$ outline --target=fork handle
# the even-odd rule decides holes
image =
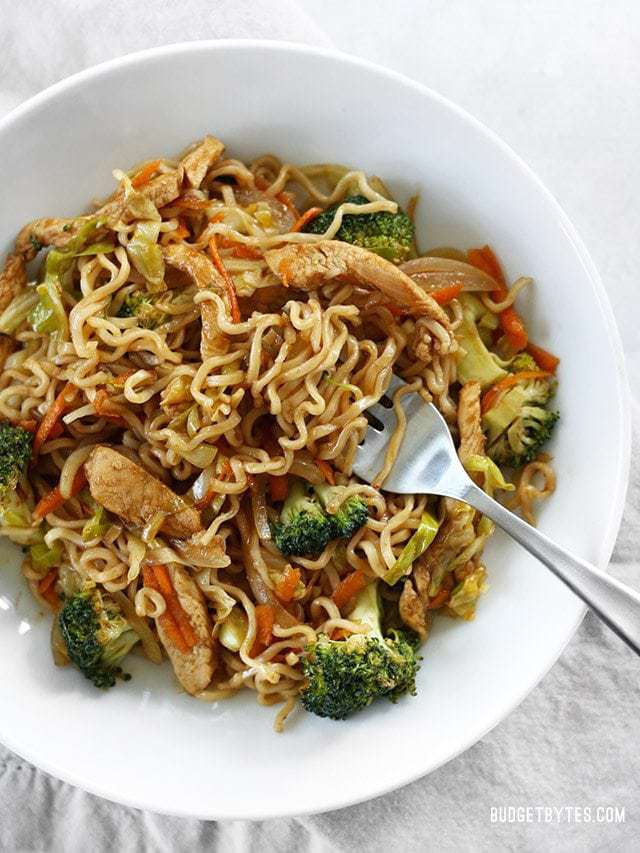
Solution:
[[[579,597],[620,637],[640,656],[640,593],[610,576],[596,567],[572,555],[549,538],[498,503],[472,482],[460,498],[488,517],[543,563]]]

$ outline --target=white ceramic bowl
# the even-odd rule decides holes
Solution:
[[[39,215],[72,215],[112,186],[111,171],[145,158],[174,153],[208,131],[220,136],[241,159],[270,151],[295,162],[339,161],[382,176],[402,200],[420,191],[418,226],[421,244],[475,245],[490,241],[503,258],[509,275],[530,274],[537,282],[523,309],[534,339],[561,355],[559,403],[562,417],[554,444],[559,489],[540,515],[540,528],[600,567],[607,564],[621,517],[628,468],[629,428],[621,350],[604,290],[582,244],[556,202],[515,154],[474,119],[434,93],[396,74],[340,54],[275,43],[241,41],[192,43],[153,50],[109,62],[57,84],[17,109],[0,126],[0,250],[7,250],[20,225]],[[258,707],[250,694],[209,706],[177,692],[170,670],[132,662],[133,680],[103,695],[71,669],[57,670],[51,661],[48,644],[49,619],[39,614],[17,573],[17,550],[3,543],[0,592],[0,739],[10,748],[52,774],[112,800],[163,812],[207,818],[258,818],[332,809],[375,796],[423,775],[470,746],[516,706],[553,663],[583,616],[582,606],[548,571],[499,534],[487,551],[491,587],[472,624],[440,619],[426,648],[417,697],[393,705],[382,701],[351,721],[337,723],[299,714],[282,736],[272,733],[273,710]]]

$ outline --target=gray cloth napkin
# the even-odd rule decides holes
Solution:
[[[183,0],[179,3],[162,0],[56,0],[0,0],[0,116],[27,97],[64,76],[113,56],[164,43],[216,37],[266,37],[328,45],[325,27],[338,46],[404,70],[458,100],[508,137],[555,189],[564,188],[577,209],[567,208],[578,224],[606,282],[623,334],[633,391],[634,451],[639,449],[640,350],[637,269],[637,199],[640,195],[638,163],[638,63],[632,35],[640,26],[639,6],[632,0],[604,4],[599,0],[570,0],[561,9],[553,0],[443,4],[439,2],[310,0]],[[206,822],[165,817],[109,803],[52,778],[0,746],[0,850],[128,851],[139,850],[305,851],[540,850],[637,850],[640,827],[640,741],[638,661],[632,653],[589,615],[555,667],[510,717],[471,749],[436,772],[396,792],[364,804],[325,815],[258,822]],[[613,574],[637,584],[640,522],[640,466],[633,451],[632,477],[624,519],[612,564]],[[624,823],[596,823],[598,806],[624,808]],[[584,147],[575,158],[568,149],[567,138]]]

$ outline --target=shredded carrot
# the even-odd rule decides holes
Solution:
[[[348,575],[339,582],[332,595],[332,600],[340,610],[356,595],[365,587],[365,578],[363,572],[358,569]]]
[[[428,602],[427,607],[428,610],[436,609],[440,607],[447,601],[450,596],[451,590],[449,589],[443,588]]]
[[[175,647],[182,653],[187,655],[189,648],[182,634],[167,605],[165,612],[158,619],[158,623],[163,629],[171,643]],[[154,569],[150,564],[143,567],[143,578],[144,586],[154,590],[160,592],[159,584]]]
[[[220,234],[216,235],[218,248],[231,250],[232,257],[244,259],[260,259],[263,257],[261,252],[258,249],[230,239]]]
[[[162,564],[153,564],[151,568],[154,572],[158,584],[159,590],[165,601],[168,610],[176,624],[189,650],[197,644],[198,640],[197,636],[185,611],[180,603],[178,596],[172,583],[167,568]]]
[[[532,356],[542,371],[543,370],[554,374],[560,362],[559,358],[548,351],[530,342],[529,342],[526,348],[527,353]]]
[[[57,421],[53,426],[49,434],[48,439],[49,441],[53,440],[58,437],[64,433],[64,425],[61,421]]]
[[[190,236],[190,230],[182,218],[178,218],[178,226],[173,232],[169,232],[175,237],[179,239],[183,239]]]
[[[256,188],[264,192],[270,185],[266,179],[259,175],[254,175],[254,183]]]
[[[33,519],[40,519],[59,508],[67,500],[61,494],[59,486],[56,487],[40,499],[33,512]],[[70,497],[74,497],[83,489],[87,482],[87,480],[83,465],[77,472],[73,480]]]
[[[37,426],[37,421],[34,419],[18,419],[20,420],[13,421],[13,425],[21,428],[29,432],[35,433]]]
[[[209,240],[208,247],[213,263],[223,279],[227,293],[228,302],[233,322],[237,323],[241,322],[241,314],[236,289],[233,280],[224,266],[218,252],[215,233]]]
[[[298,218],[290,230],[290,233],[300,232],[306,224],[323,212],[323,209],[319,207],[311,207]]]
[[[181,196],[168,204],[167,207],[176,208],[190,211],[203,212],[207,210],[211,204],[211,200],[185,196]]]
[[[318,458],[314,458],[314,464],[316,464],[322,474],[324,478],[330,485],[334,486],[336,481],[335,480],[335,474],[333,469],[331,465],[325,460]]]
[[[115,376],[109,380],[109,384],[113,386],[119,387],[123,387],[126,382],[126,380],[136,372],[137,372],[134,368],[126,371],[121,374]]]
[[[480,249],[472,249],[468,251],[467,256],[469,263],[485,272],[495,280],[497,285],[496,290],[491,292],[492,298],[499,301],[505,298],[508,294],[508,290],[503,272],[499,262],[490,246],[486,245]],[[518,352],[526,348],[528,341],[528,336],[523,321],[514,308],[510,306],[500,313],[499,318],[500,325],[514,351]]]
[[[255,607],[256,629],[256,637],[251,652],[251,656],[255,657],[271,644],[275,616],[273,608],[267,604],[262,604]]]
[[[45,591],[46,592],[41,593],[43,597],[54,610],[58,609],[60,603],[60,599],[57,592],[54,587],[51,587]]]
[[[331,634],[331,640],[343,640],[350,636],[352,633],[343,628],[334,628]]]
[[[40,422],[35,435],[33,443],[33,451],[36,455],[49,437],[52,431],[66,412],[68,407],[75,398],[78,390],[73,384],[67,383],[53,402],[49,409]]]
[[[134,188],[137,189],[149,182],[154,173],[155,173],[161,164],[161,160],[157,159],[148,163],[140,169],[132,179],[131,183]]]
[[[94,401],[94,409],[99,416],[118,424],[122,426],[127,426],[127,422],[121,413],[121,409],[111,400],[109,395],[105,389],[99,389],[96,393]]]
[[[289,565],[288,564],[281,578],[277,583],[275,587],[275,591],[276,595],[280,601],[287,603],[291,601],[302,578],[300,570]]]
[[[193,508],[200,512],[207,508],[214,500],[218,493],[212,489],[211,491],[207,492],[203,498],[193,504]]]
[[[519,352],[526,348],[528,341],[528,335],[523,322],[520,316],[513,307],[509,307],[500,313],[499,318],[501,326],[509,342],[515,351]]]
[[[547,378],[551,374],[547,371],[522,371],[518,373],[512,374],[497,382],[486,391],[482,398],[481,410],[483,414],[493,407],[504,392],[521,381]]]
[[[502,269],[492,249],[487,244],[484,247],[471,249],[466,253],[470,264],[483,271],[496,281],[497,287],[492,293],[495,297],[503,297],[507,288],[506,283]]]
[[[42,594],[48,590],[55,581],[57,577],[58,571],[57,567],[54,567],[39,581],[38,586],[38,592]]]
[[[39,581],[37,589],[40,595],[55,609],[59,606],[59,597],[54,587],[58,577],[58,568],[54,567]]]
[[[431,292],[429,294],[439,305],[443,306],[448,304],[459,295],[463,286],[461,282],[453,285],[443,287]]]
[[[272,501],[284,501],[288,494],[289,488],[288,477],[286,474],[281,476],[269,475],[269,488]]]
[[[294,202],[293,197],[289,192],[282,191],[277,193],[275,197],[286,207],[287,207],[294,216],[298,219],[300,215],[296,207]]]
[[[170,641],[181,653],[188,654],[190,649],[181,633],[177,624],[169,612],[165,611],[157,620],[162,627]]]

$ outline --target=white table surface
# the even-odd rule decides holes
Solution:
[[[634,441],[637,450],[640,409],[640,284],[636,265],[640,260],[640,2],[636,0],[373,0],[300,0],[293,2],[183,0],[182,4],[91,0],[61,0],[55,16],[51,2],[0,0],[0,113],[55,79],[108,57],[142,47],[186,39],[244,35],[286,38],[334,46],[403,72],[456,101],[500,134],[533,168],[559,200],[583,238],[605,282],[623,339],[633,397]],[[0,849],[131,850],[391,851],[436,850],[637,850],[640,846],[640,664],[624,645],[588,616],[556,666],[513,714],[473,748],[428,777],[384,798],[327,815],[289,820],[220,823],[176,820],[109,804],[48,777],[0,747]],[[632,457],[632,477],[623,526],[611,567],[616,575],[640,587],[640,466]],[[491,808],[500,806],[563,807],[560,819],[530,813],[531,822],[492,823]],[[624,823],[595,823],[596,806],[624,808]],[[69,57],[52,51],[52,39],[73,44]],[[146,10],[148,26],[136,29],[134,6]],[[95,20],[97,39],[85,30]],[[592,822],[586,822],[586,807],[594,809]]]

